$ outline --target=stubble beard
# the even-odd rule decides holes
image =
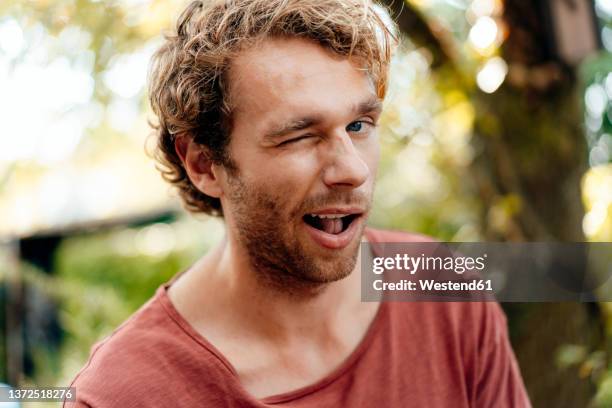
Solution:
[[[300,214],[298,210],[288,214],[282,211],[283,194],[276,195],[262,187],[255,186],[251,183],[245,183],[238,173],[230,176],[230,186],[231,190],[227,196],[232,206],[232,211],[239,244],[246,249],[250,265],[257,274],[258,283],[287,295],[300,297],[316,295],[329,284],[347,277],[354,269],[358,258],[359,241],[344,249],[342,253],[326,259],[308,254],[307,250],[292,233],[286,222],[295,223]],[[346,198],[342,199],[339,194],[331,194],[325,199],[326,203],[350,202]],[[358,234],[359,237],[363,232],[363,223]],[[332,201],[333,195],[340,199]],[[324,204],[323,200],[317,200],[317,203]]]

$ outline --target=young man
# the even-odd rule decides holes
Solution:
[[[379,153],[376,126],[381,110],[393,37],[371,4],[358,0],[212,0],[192,2],[180,17],[177,28],[154,57],[150,89],[151,102],[158,119],[159,151],[167,179],[177,186],[189,210],[224,216],[227,232],[223,240],[189,269],[158,289],[156,295],[116,331],[94,347],[88,363],[75,378],[77,406],[110,407],[162,406],[185,407],[261,407],[271,405],[302,407],[521,407],[530,406],[507,336],[505,318],[496,303],[410,303],[360,302],[360,241],[419,241],[420,236],[372,230],[365,226],[371,204]]]

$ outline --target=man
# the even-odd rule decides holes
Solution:
[[[159,156],[165,167],[165,177],[177,186],[189,210],[224,216],[227,235],[217,246],[186,271],[158,289],[156,295],[116,331],[94,347],[88,363],[74,379],[78,406],[107,407],[165,406],[192,407],[261,407],[271,405],[303,407],[520,407],[530,406],[507,337],[504,316],[496,303],[404,303],[360,302],[360,243],[422,239],[414,235],[373,230],[365,227],[371,204],[379,153],[376,127],[384,94],[393,36],[371,4],[358,0],[220,0],[191,3],[179,18],[176,31],[155,55],[150,88],[151,103],[158,118]]]

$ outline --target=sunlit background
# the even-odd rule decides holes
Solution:
[[[191,218],[183,212],[175,193],[163,181],[147,153],[154,143],[148,121],[153,119],[145,95],[148,62],[161,40],[160,34],[171,26],[185,2],[177,0],[10,0],[0,3],[0,284],[0,298],[5,306],[0,347],[0,379],[13,385],[66,385],[87,358],[90,346],[109,332],[149,297],[156,287],[213,245],[223,233],[222,222],[206,217]],[[412,16],[411,25],[402,26],[404,39],[393,64],[389,95],[381,125],[382,160],[371,224],[379,227],[417,231],[452,241],[519,240],[611,241],[612,228],[612,0],[577,1],[504,2],[500,0],[410,0],[402,11]],[[608,344],[612,327],[607,304],[598,304],[605,339],[597,342],[577,336],[554,348],[550,364],[556,371],[551,377],[577,379],[569,391],[602,406],[612,406],[612,385]],[[526,311],[509,311],[514,344],[528,381],[530,353],[520,354],[527,335],[512,325]],[[551,391],[550,386],[527,383],[532,399]],[[521,8],[542,18],[535,27],[521,20]],[[531,44],[532,37],[546,45],[542,50]]]
[[[0,109],[2,116],[2,131],[0,141],[0,233],[4,236],[21,236],[76,223],[162,210],[174,205],[151,160],[142,153],[150,130],[147,121],[151,116],[144,94],[148,62],[160,39],[158,33],[167,28],[184,1],[127,0],[118,2],[44,1],[5,2],[0,8]],[[431,154],[440,154],[439,147],[448,149],[458,166],[467,166],[470,160],[470,140],[474,119],[474,106],[466,95],[438,95],[424,50],[412,50],[402,53],[395,68],[396,83],[391,93],[400,94],[387,117],[389,127],[394,134],[412,138],[413,146],[405,146],[402,155],[418,156],[418,160],[397,160],[399,173],[413,176],[405,183],[399,183],[395,175],[387,182],[405,185],[406,189],[393,188],[396,199],[388,199],[388,206],[415,194],[424,199],[441,200],[448,192],[438,184],[441,176],[432,165]],[[412,1],[414,5],[450,34],[463,72],[471,72],[476,85],[482,92],[494,93],[508,75],[508,65],[498,53],[507,29],[500,18],[503,12],[503,2],[490,0],[454,1]],[[610,235],[610,192],[611,172],[609,164],[612,147],[609,100],[612,96],[612,76],[605,68],[610,56],[604,55],[587,70],[595,69],[584,88],[584,124],[589,145],[588,161],[591,167],[584,175],[583,195],[587,209],[582,227],[589,239],[607,239]],[[612,1],[596,1],[597,15],[605,22],[612,16]],[[604,25],[600,31],[602,43],[606,50],[612,47],[612,29]],[[441,101],[445,97],[458,99],[449,113],[448,104]]]

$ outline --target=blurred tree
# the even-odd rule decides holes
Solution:
[[[504,19],[510,30],[502,49],[502,54],[509,67],[508,79],[494,95],[482,95],[477,100],[482,113],[476,127],[483,145],[483,152],[477,165],[483,200],[488,206],[488,236],[535,241],[554,240],[581,242],[585,240],[582,230],[583,210],[580,191],[580,179],[587,169],[587,151],[581,106],[581,85],[573,67],[563,64],[555,54],[548,34],[541,3],[538,8],[530,1],[514,1],[505,3]],[[555,355],[563,344],[580,344],[592,349],[601,345],[603,331],[597,304],[553,304],[513,305],[507,309],[516,316],[514,338],[526,381],[532,384],[531,391],[535,406],[587,406],[594,389],[588,379],[580,379],[576,373],[557,369]],[[537,359],[539,364],[529,364]]]
[[[472,78],[476,77],[474,64],[464,63],[451,44],[454,38],[434,16],[426,16],[415,2],[387,1],[395,14],[401,30],[417,45],[428,49],[432,56],[432,67],[444,80],[439,83],[444,93],[457,87],[469,95],[475,107],[474,131],[472,141],[476,154],[470,168],[480,202],[480,234],[487,240],[584,242],[582,229],[583,210],[580,191],[580,181],[587,168],[586,163],[587,153],[581,106],[581,85],[574,69],[559,59],[552,43],[550,21],[547,17],[546,2],[514,0],[505,2],[498,16],[498,26],[506,29],[507,36],[501,46],[501,56],[508,69],[508,76],[494,92],[487,93],[478,88]],[[534,406],[587,406],[594,393],[594,385],[574,372],[558,370],[555,353],[565,344],[580,344],[592,349],[601,345],[603,329],[597,304],[555,303],[504,305],[510,319],[513,344]]]
[[[109,106],[115,99],[127,102],[120,106],[125,110],[127,105],[135,105],[134,110],[139,111],[144,101],[144,89],[137,89],[136,95],[130,100],[109,87],[108,75],[119,59],[139,51],[164,28],[168,26],[174,11],[178,12],[177,2],[156,0],[130,3],[118,1],[72,0],[44,1],[0,1],[0,24],[4,29],[0,45],[0,73],[4,76],[25,67],[32,92],[42,99],[54,97],[44,83],[36,83],[36,72],[53,71],[53,66],[59,61],[62,67],[78,67],[78,71],[93,82],[93,92],[82,104],[101,112],[102,120],[92,120],[84,113],[78,123],[81,143],[73,156],[58,163],[41,163],[31,159],[5,162],[7,155],[0,158],[0,204],[11,199],[5,195],[21,193],[20,189],[36,190],[35,180],[56,171],[60,179],[68,182],[69,171],[86,170],[104,154],[117,158],[121,157],[119,151],[129,145],[137,145],[137,155],[129,165],[128,174],[140,175],[143,152],[141,140],[146,136],[145,131],[134,144],[134,136],[114,130],[109,124]],[[32,261],[39,269],[23,263],[13,278],[14,282],[5,281],[2,273],[2,289],[9,293],[4,298],[8,309],[5,339],[6,356],[0,364],[0,374],[13,384],[21,384],[28,376],[51,381],[57,379],[57,342],[63,338],[55,324],[57,320],[55,305],[62,302],[64,310],[71,307],[70,300],[75,298],[77,291],[68,278],[58,277],[58,282],[47,285],[54,277],[27,278],[45,272],[54,272],[56,247],[65,236],[83,231],[54,231],[60,233],[50,241],[33,239],[22,236],[14,240],[21,243],[20,253],[22,260]],[[67,326],[64,318],[64,332],[68,334],[68,347],[79,341],[78,327],[97,323],[81,320],[74,326]],[[74,292],[63,291],[61,296],[54,296],[40,286],[63,285]],[[57,121],[77,108],[77,104],[59,108],[52,119]],[[63,91],[70,94],[81,82],[69,82],[72,78],[64,76]],[[88,213],[78,208],[78,199],[71,202],[71,211],[61,212],[71,220],[69,213]],[[167,276],[158,271],[150,275],[151,287]],[[127,317],[125,313],[114,313],[107,323],[117,323]],[[78,343],[81,350],[88,351],[93,339],[88,337],[86,342]],[[146,199],[145,186],[152,183],[142,182],[138,194]],[[132,312],[136,307],[128,300],[125,308],[116,310]],[[52,195],[59,196],[76,191],[74,186],[68,191],[54,191]],[[8,133],[2,137],[27,137],[26,131],[18,135]],[[102,190],[109,185],[102,179],[96,189]],[[112,173],[113,165],[106,165],[103,174]],[[36,117],[34,121],[41,121],[48,125],[49,119]],[[40,231],[27,231],[33,236],[40,238]],[[140,285],[141,296],[151,294]],[[130,207],[123,196],[122,208]],[[132,293],[128,299],[143,300]],[[28,218],[34,219],[40,214],[28,214]],[[132,213],[124,225],[135,219]],[[137,76],[144,78],[146,74],[143,69]],[[85,227],[82,220],[76,229]],[[78,272],[88,274],[87,267]],[[96,335],[107,334],[94,329]],[[37,115],[32,112],[28,112],[28,118]],[[65,162],[76,162],[74,168]],[[35,200],[36,192],[27,198]],[[7,233],[4,225],[0,234]],[[48,207],[53,207],[53,203],[44,203]],[[24,113],[30,107],[22,106]],[[40,240],[34,247],[29,244]],[[71,309],[74,316],[80,316]]]

